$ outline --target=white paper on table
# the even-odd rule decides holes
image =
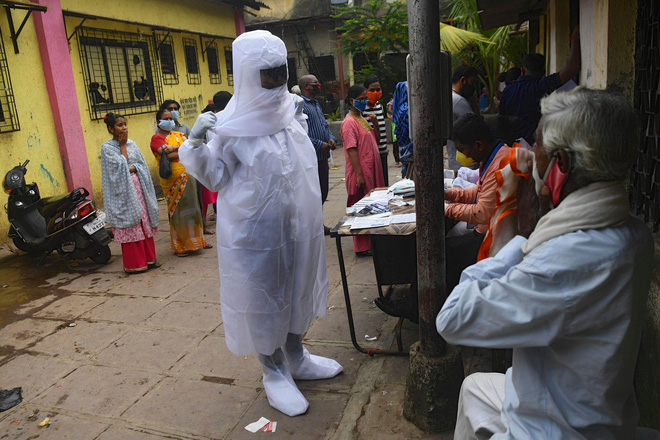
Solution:
[[[348,226],[352,225],[352,224],[356,217],[351,217],[353,216],[346,218],[347,219],[343,222],[342,226]]]
[[[366,217],[356,217],[351,226],[350,230],[356,229],[360,229],[381,227],[388,226],[390,222],[390,216],[383,217],[377,216],[370,216]]]
[[[406,214],[392,215],[390,218],[390,224],[411,223],[416,222],[416,213],[408,213],[410,214]]]
[[[270,423],[270,420],[266,419],[265,417],[261,417],[258,421],[249,424],[249,425],[245,426],[245,429],[253,433],[255,433],[260,430],[269,423]]]

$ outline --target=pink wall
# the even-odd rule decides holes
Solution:
[[[89,165],[84,140],[71,60],[60,0],[33,0],[34,3],[49,5],[47,12],[33,12],[34,22],[39,45],[45,79],[50,101],[64,171],[69,190],[82,186],[92,193]]]

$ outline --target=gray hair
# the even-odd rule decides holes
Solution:
[[[542,142],[549,156],[562,148],[571,154],[571,168],[580,172],[582,178],[589,182],[621,180],[626,178],[630,167],[637,159],[639,134],[637,117],[628,100],[622,95],[600,90],[594,90],[583,87],[579,87],[569,92],[552,94],[541,100],[541,109],[543,120],[541,128]]]

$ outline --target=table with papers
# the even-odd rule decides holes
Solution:
[[[337,250],[352,343],[357,350],[370,355],[383,354],[407,355],[408,351],[403,350],[400,333],[401,319],[397,325],[397,351],[362,347],[357,341],[341,242],[342,238],[358,235],[369,235],[371,239],[374,265],[379,296],[384,297],[381,285],[412,284],[416,276],[416,218],[414,197],[403,198],[394,196],[392,189],[396,184],[389,188],[376,188],[352,207],[347,209],[347,213],[329,233],[336,239]],[[386,206],[391,211],[367,216],[357,216],[352,214],[373,205]]]

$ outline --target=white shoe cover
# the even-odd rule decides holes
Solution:
[[[289,333],[284,347],[284,354],[290,370],[292,378],[298,380],[315,380],[332,378],[343,371],[343,367],[337,362],[331,359],[310,354],[306,348],[302,345],[302,335],[298,335]]]
[[[273,355],[269,356],[258,354],[258,358],[263,367],[263,383],[269,403],[275,409],[291,417],[303,414],[307,411],[309,404],[297,387],[293,380],[281,349],[277,349]]]

